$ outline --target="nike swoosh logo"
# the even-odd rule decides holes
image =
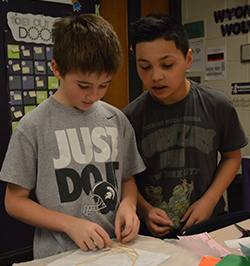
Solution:
[[[106,116],[106,117],[108,120],[114,117],[115,116],[117,115],[115,114],[114,114],[110,116]]]

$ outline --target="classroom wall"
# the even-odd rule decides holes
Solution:
[[[250,0],[182,0],[182,20],[183,24],[201,21],[204,21],[204,37],[192,39],[193,40],[203,40],[204,50],[204,56],[203,56],[205,67],[203,71],[188,72],[186,77],[200,77],[202,83],[218,88],[226,92],[231,98],[236,108],[239,117],[246,134],[250,140],[250,89],[246,89],[248,93],[240,94],[232,94],[232,83],[246,83],[250,82],[250,62],[241,62],[241,45],[250,43],[250,34],[248,25],[250,18],[250,12],[243,13],[241,12],[245,10],[250,9]],[[225,47],[226,61],[226,79],[216,80],[206,80],[206,49],[215,48],[217,47]],[[237,15],[232,17],[230,21],[229,17],[225,18],[222,23],[219,19],[218,23],[215,23],[214,12],[225,12],[226,8],[232,11],[232,7],[237,11]],[[230,36],[226,33],[224,37],[222,34],[221,27],[233,27]],[[250,144],[242,149],[242,156],[250,156]],[[245,6],[249,6],[247,9]]]

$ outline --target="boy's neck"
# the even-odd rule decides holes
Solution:
[[[56,93],[51,96],[60,103],[67,106],[74,108],[76,107],[72,106],[62,92],[60,86],[56,92],[54,92]]]

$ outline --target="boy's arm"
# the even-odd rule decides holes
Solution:
[[[144,219],[148,230],[151,234],[152,235],[156,237],[163,237],[167,234],[168,234],[170,229],[173,225],[172,221],[169,218],[165,211],[159,208],[155,207],[154,207],[144,199],[144,198],[138,190],[138,203],[137,203],[139,215]]]
[[[115,233],[118,241],[125,243],[135,238],[138,234],[140,223],[138,217],[136,213],[137,197],[137,187],[135,183],[134,178],[133,176],[130,177],[122,179],[121,190],[122,191],[121,202],[118,209],[116,216],[115,223]]]
[[[215,178],[213,182],[209,188],[201,198],[192,204],[184,215],[180,222],[186,221],[186,223],[182,230],[183,231],[187,228],[206,219],[210,218],[214,208],[225,191],[235,177],[240,166],[241,162],[241,149],[238,150],[221,154],[222,157],[217,169],[215,176]]]
[[[62,213],[51,210],[44,207],[35,202],[29,198],[30,192],[31,191],[24,188],[14,184],[9,183],[6,190],[5,203],[6,211],[13,217],[23,222],[33,226],[59,232],[63,232],[69,235],[69,236],[82,250],[86,251],[89,249],[93,249],[96,247],[95,242],[100,249],[106,246],[112,247],[112,242],[109,236],[105,230],[98,225],[87,220],[78,218]]]

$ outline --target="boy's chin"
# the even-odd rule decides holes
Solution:
[[[167,97],[165,97],[162,95],[156,95],[158,94],[154,91],[150,91],[150,93],[153,99],[157,102],[162,103],[160,104],[164,103],[164,102]]]

